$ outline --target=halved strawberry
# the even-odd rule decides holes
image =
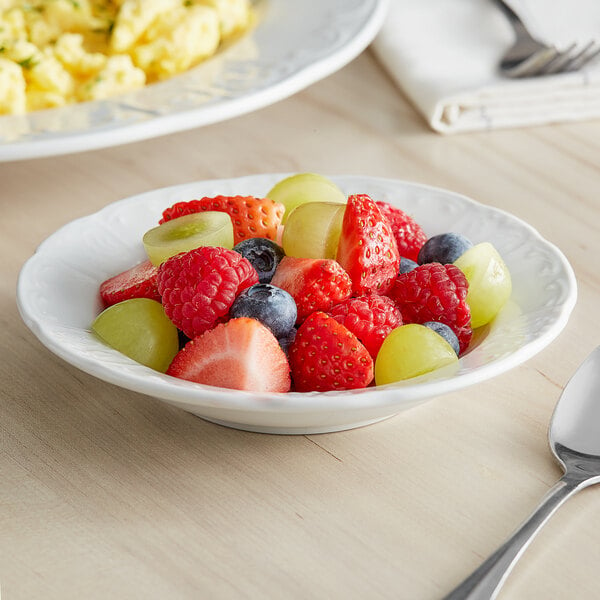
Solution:
[[[204,384],[232,389],[259,392],[286,392],[290,390],[290,378],[288,361],[277,340],[268,328],[255,319],[243,317],[233,319],[219,325],[187,343],[174,358],[167,371],[168,375]]]
[[[206,197],[189,201],[179,202],[164,210],[160,223],[192,213],[210,211],[226,212],[232,219],[234,234],[234,245],[245,239],[259,237],[276,240],[278,231],[285,209],[284,205],[267,198],[259,198],[251,196],[222,196]]]
[[[332,317],[322,312],[318,311],[308,317],[299,328],[294,341],[289,350],[289,358],[295,389],[300,392],[354,389],[366,387],[372,381],[374,371],[373,360],[368,351],[352,332]]]
[[[400,258],[395,238],[388,220],[383,217],[376,203],[366,194],[349,196],[343,221],[336,259],[348,273],[352,281],[353,295],[361,295],[370,293],[385,294],[392,284],[398,273]]]
[[[100,295],[106,307],[122,301],[134,298],[148,298],[160,301],[161,297],[157,288],[157,278],[158,268],[153,265],[149,260],[147,260],[127,270],[104,281],[100,286]]]
[[[296,258],[286,256],[280,262],[272,279],[271,284],[288,292],[295,300],[298,312],[297,323],[301,323],[310,314],[318,310],[327,311],[334,305],[350,297],[352,283],[349,276],[336,261],[329,259]]]

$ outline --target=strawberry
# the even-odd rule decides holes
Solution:
[[[298,392],[340,390],[353,389],[366,387],[373,379],[374,367],[372,358],[368,351],[346,327],[327,314],[318,311],[310,315],[299,328],[294,341],[289,350],[289,361],[295,388]]]
[[[392,229],[387,219],[383,217],[376,203],[366,194],[349,196],[344,215],[336,259],[348,273],[352,281],[353,295],[361,295],[369,293],[385,294],[392,284],[399,270],[400,256]]]
[[[287,256],[282,259],[277,268],[271,284],[288,292],[295,300],[298,313],[296,322],[300,323],[309,315],[318,310],[327,311],[334,305],[350,297],[352,283],[349,276],[336,261],[329,259],[296,258]]]
[[[157,278],[158,268],[153,265],[148,259],[136,266],[106,280],[100,286],[100,295],[106,307],[125,300],[136,298],[148,298],[159,301],[162,299],[157,288]]]
[[[287,392],[290,388],[289,364],[285,355],[274,335],[256,319],[242,317],[233,319],[221,324],[188,342],[173,359],[167,371],[169,375],[203,384],[232,389],[256,392]]]
[[[391,298],[374,294],[351,298],[335,306],[329,311],[330,315],[352,332],[367,349],[374,360],[383,341],[391,330],[402,325],[402,317],[399,309]]]
[[[417,262],[418,253],[420,249],[427,240],[426,234],[418,223],[402,210],[388,203],[381,201],[375,202],[383,216],[387,218],[391,226],[397,245],[400,256],[411,260]]]
[[[231,218],[233,224],[234,238],[234,245],[245,239],[259,237],[276,240],[278,231],[285,209],[284,205],[267,198],[260,198],[249,196],[225,196],[221,195],[177,203],[163,211],[162,218],[159,223],[189,214],[198,212],[211,211],[226,212]]]
[[[158,269],[157,283],[165,312],[174,324],[189,338],[194,338],[227,318],[231,306],[240,292],[258,282],[258,274],[249,261],[236,252],[223,248],[206,246],[173,256],[160,265]]]
[[[452,264],[426,263],[409,272],[399,275],[388,294],[396,303],[400,310],[405,323],[417,323],[421,324],[431,321],[437,321],[443,323],[452,329],[458,338],[461,353],[465,351],[469,344],[472,336],[470,309],[466,301],[468,289],[468,283],[462,271]]]

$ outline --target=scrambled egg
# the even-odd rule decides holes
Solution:
[[[251,18],[250,0],[0,0],[0,114],[18,114],[83,101],[107,98],[172,76],[186,70],[215,53],[221,43],[249,27]]]

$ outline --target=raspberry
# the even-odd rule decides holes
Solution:
[[[217,196],[176,203],[163,211],[162,218],[159,223],[165,222],[175,218],[194,213],[208,211],[226,212],[231,217],[234,234],[234,245],[245,239],[261,237],[276,240],[277,234],[285,209],[284,205],[267,198],[258,198],[251,196]]]
[[[206,246],[173,256],[159,266],[157,281],[158,289],[161,295],[165,312],[174,324],[189,338],[193,338],[212,328],[226,319],[230,308],[239,293],[248,287],[258,282],[258,275],[248,260],[236,252],[223,248]]]
[[[298,392],[342,390],[366,387],[372,381],[374,372],[373,361],[368,351],[346,327],[325,313],[318,311],[310,315],[299,328],[294,341],[289,350],[289,362],[295,387]]]
[[[392,329],[402,325],[402,319],[400,311],[393,300],[389,297],[374,294],[349,299],[335,306],[329,311],[330,315],[356,335],[372,356],[375,359],[383,341]]]
[[[400,209],[388,203],[381,201],[376,202],[376,203],[383,216],[387,218],[391,226],[398,248],[401,257],[407,258],[413,261],[417,262],[418,253],[420,249],[427,240],[427,237],[420,225],[413,220],[410,216]]]
[[[453,264],[427,263],[416,268],[410,272],[399,275],[388,294],[396,303],[401,312],[404,323],[422,324],[428,321],[437,321],[448,325],[458,337],[461,354],[467,348],[472,336],[470,309],[466,301],[468,283],[463,273]]]

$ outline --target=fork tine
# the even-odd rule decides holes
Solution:
[[[565,70],[571,62],[582,55],[588,48],[587,45],[582,51],[576,51],[578,47],[578,43],[572,43],[569,47],[557,54],[554,59],[550,61],[539,70],[537,74],[540,75],[554,74]]]
[[[505,74],[511,77],[517,78],[526,77],[531,77],[537,75],[541,69],[555,59],[559,52],[555,47],[550,47],[536,52],[532,55],[508,71],[505,71]]]
[[[574,71],[581,68],[595,58],[600,54],[600,45],[593,40],[585,46],[585,47],[577,56],[573,57],[572,61],[565,67],[564,71]]]

